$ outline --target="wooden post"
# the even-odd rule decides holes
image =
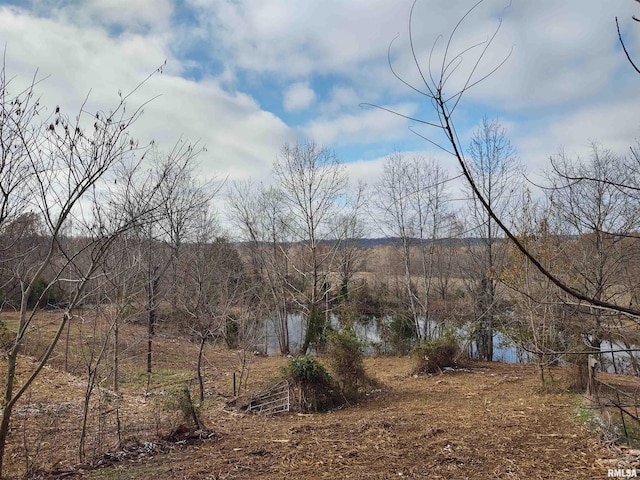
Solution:
[[[587,395],[591,396],[596,394],[596,383],[595,385],[596,370],[598,366],[598,361],[595,356],[590,354],[588,357],[588,376]]]

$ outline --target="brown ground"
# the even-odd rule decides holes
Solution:
[[[416,378],[405,375],[409,367],[407,359],[378,358],[367,361],[367,367],[389,386],[389,390],[359,406],[325,414],[280,416],[273,418],[225,413],[220,413],[209,422],[222,435],[221,439],[201,446],[173,452],[139,464],[128,464],[96,473],[88,478],[173,478],[188,479],[321,478],[386,479],[390,478],[477,479],[509,478],[518,479],[581,479],[606,478],[606,469],[595,467],[597,459],[607,455],[592,434],[577,424],[575,399],[566,395],[537,395],[533,369],[527,367],[503,365],[475,365],[472,371],[427,378]]]
[[[432,479],[607,479],[606,467],[614,465],[601,459],[615,456],[576,417],[581,396],[564,393],[540,393],[536,369],[532,366],[474,363],[467,370],[430,377],[411,377],[412,361],[406,358],[367,358],[366,370],[386,386],[359,405],[324,414],[266,417],[223,410],[223,398],[231,394],[231,372],[237,368],[237,354],[220,349],[208,353],[209,395],[203,414],[207,427],[218,435],[197,445],[176,447],[100,469],[77,471],[71,478],[102,479],[347,479],[427,478]],[[35,463],[70,475],[70,466],[78,462],[77,439],[84,383],[80,378],[49,368],[19,406],[9,451],[9,473],[21,471],[24,461],[22,425],[27,424],[29,452]],[[168,420],[154,421],[160,414],[154,399],[135,392],[132,383],[124,385],[120,412],[122,424],[131,425],[124,440],[141,442],[168,433]],[[184,362],[194,360],[195,345],[174,339],[160,337],[156,345],[165,385],[185,367]],[[269,383],[286,359],[256,357],[252,359],[251,378],[254,389]],[[113,417],[113,400],[106,389],[100,393],[101,403],[94,402],[92,418]],[[92,432],[89,440],[102,448],[117,444],[105,419],[102,437]],[[156,421],[156,431],[135,431],[135,424],[148,426]],[[561,377],[564,372],[557,370],[554,375]]]

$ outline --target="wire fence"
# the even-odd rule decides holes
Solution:
[[[640,446],[640,387],[614,385],[596,376],[595,372],[598,364],[594,356],[589,356],[589,375],[587,395],[591,402],[591,407],[600,411],[601,426],[607,430],[610,438],[615,441],[635,447]]]

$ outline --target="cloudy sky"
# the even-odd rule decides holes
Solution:
[[[417,123],[361,104],[370,102],[420,119],[434,119],[429,101],[394,78],[387,63],[387,50],[398,73],[412,84],[419,81],[408,44],[408,21],[412,0],[0,0],[0,40],[6,47],[6,69],[17,81],[28,81],[35,74],[44,80],[38,87],[45,104],[71,112],[76,111],[89,92],[88,110],[108,109],[116,104],[118,91],[128,92],[166,61],[162,75],[155,75],[133,95],[133,105],[154,97],[133,132],[142,142],[154,139],[167,150],[180,138],[199,142],[208,149],[200,158],[203,174],[232,178],[265,178],[282,144],[309,137],[331,148],[349,165],[350,175],[372,181],[380,170],[381,158],[395,151],[424,152],[455,173],[454,161],[412,132]],[[560,148],[571,153],[583,152],[593,140],[622,153],[640,136],[640,76],[632,70],[618,44],[614,19],[617,14],[629,49],[640,63],[640,26],[630,16],[640,16],[640,5],[632,0],[605,1],[601,0],[486,0],[463,23],[449,53],[488,39],[502,20],[497,37],[475,74],[481,77],[511,53],[505,65],[492,76],[468,92],[454,115],[464,145],[484,114],[501,120],[529,173],[539,171]],[[425,69],[433,46],[433,69],[436,74],[448,33],[473,2],[466,0],[418,0],[414,14],[413,37],[419,61]],[[474,62],[473,51],[465,56],[448,83],[452,94]],[[437,131],[420,129],[420,133],[438,142]]]

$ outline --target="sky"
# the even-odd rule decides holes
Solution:
[[[396,151],[436,158],[453,176],[458,173],[454,159],[413,132],[439,143],[439,132],[413,121],[364,104],[374,104],[418,119],[435,120],[430,101],[394,77],[388,62],[404,80],[420,88],[420,79],[408,45],[410,0],[0,0],[0,41],[5,47],[5,66],[16,84],[42,78],[36,89],[51,113],[58,104],[65,113],[77,112],[85,98],[87,111],[108,110],[117,104],[119,92],[130,92],[161,66],[130,98],[131,109],[153,98],[131,132],[143,143],[153,140],[166,152],[180,139],[207,147],[198,159],[203,178],[248,179],[269,182],[271,165],[284,144],[309,139],[332,149],[346,164],[351,178],[374,184],[386,156]],[[468,145],[471,135],[484,116],[500,120],[530,177],[547,167],[550,157],[561,149],[573,156],[586,152],[593,141],[622,154],[640,137],[640,77],[627,62],[618,42],[615,21],[617,15],[629,50],[640,64],[640,23],[632,21],[632,15],[640,16],[640,4],[632,0],[484,0],[459,27],[449,50],[450,55],[487,39],[500,28],[475,73],[477,79],[508,58],[494,74],[466,92],[453,117],[463,145]],[[432,72],[437,74],[451,29],[475,2],[464,0],[417,0],[413,14],[412,39],[422,71],[428,71],[430,51]],[[461,85],[475,62],[476,49],[466,53],[446,84],[452,93]]]

